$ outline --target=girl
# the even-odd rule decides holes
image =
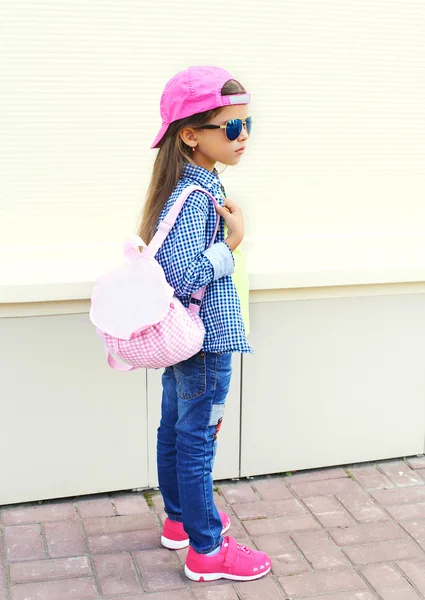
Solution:
[[[233,352],[250,352],[239,298],[248,299],[247,276],[238,262],[234,273],[237,250],[244,236],[243,211],[233,202],[226,198],[215,167],[217,161],[226,165],[238,165],[245,150],[251,127],[248,107],[250,95],[228,72],[216,67],[191,67],[173,77],[166,85],[161,100],[162,126],[151,147],[158,149],[139,234],[146,243],[150,242],[160,223],[184,188],[194,184],[208,190],[218,201],[217,211],[222,218],[215,242],[211,248],[207,249],[215,228],[216,210],[208,195],[195,191],[188,197],[176,222],[156,256],[164,271],[167,280],[183,304],[187,307],[192,293],[207,285],[199,315],[203,321],[206,332],[202,351],[188,360],[165,369],[162,379],[162,412],[157,441],[157,456],[159,483],[167,515],[161,539],[162,544],[169,549],[179,549],[190,545],[185,566],[185,575],[196,581],[208,581],[221,578],[240,580],[257,579],[270,571],[271,559],[265,554],[240,545],[231,536],[223,537],[230,526],[230,517],[218,511],[214,504],[212,471],[216,449],[216,440],[221,424],[231,378],[231,358]]]

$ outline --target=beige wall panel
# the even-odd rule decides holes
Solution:
[[[109,0],[103,3],[96,0],[2,0],[0,7],[2,34],[0,41],[0,125],[3,142],[0,149],[1,243],[34,245],[118,242],[134,228],[147,188],[155,152],[148,149],[160,126],[159,102],[164,83],[178,71],[192,64],[219,64],[237,76],[252,93],[253,135],[245,156],[237,168],[227,168],[222,177],[229,195],[244,205],[249,235],[296,231],[416,225],[425,221],[425,111],[425,81],[423,75],[425,15],[423,0],[245,0],[201,2],[190,0]]]
[[[240,412],[240,389],[241,355],[233,354],[233,374],[229,393],[226,403],[225,413],[222,426],[218,438],[218,444],[213,476],[215,480],[237,477],[239,476]],[[161,396],[162,392],[161,381],[162,370],[149,370],[147,375],[148,381],[147,391],[148,397],[148,427],[149,449],[149,485],[154,487],[158,485],[156,461],[156,435],[160,420],[161,406]]]
[[[241,472],[243,476],[303,469],[417,454],[424,452],[425,408],[425,294],[261,303],[252,305],[252,342],[257,354],[243,359]]]
[[[14,503],[142,487],[148,485],[147,462],[146,375],[142,369],[132,373],[115,373],[106,364],[101,343],[86,315],[75,315],[0,319],[0,361],[1,367],[0,398],[1,405],[0,436],[0,504]]]

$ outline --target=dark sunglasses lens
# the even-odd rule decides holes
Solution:
[[[252,123],[252,118],[250,117],[249,116],[246,120],[246,127],[248,135],[252,134],[251,133]]]
[[[227,122],[226,127],[226,136],[229,141],[235,141],[240,135],[242,131],[242,126],[243,128],[242,121],[239,119],[232,119]]]

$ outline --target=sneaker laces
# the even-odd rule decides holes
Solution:
[[[251,553],[251,549],[248,547],[244,545],[238,543],[232,538],[233,541],[236,542],[236,549],[244,553],[249,554]],[[229,546],[229,542],[231,538],[227,537],[225,538],[224,547],[228,547]]]

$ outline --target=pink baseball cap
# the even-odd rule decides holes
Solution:
[[[157,148],[171,123],[178,120],[206,111],[235,104],[248,104],[250,100],[250,93],[243,93],[221,96],[221,89],[227,81],[235,79],[231,74],[221,68],[209,66],[193,66],[176,74],[166,85],[162,94],[160,105],[160,110],[162,121],[162,126],[150,148]]]

